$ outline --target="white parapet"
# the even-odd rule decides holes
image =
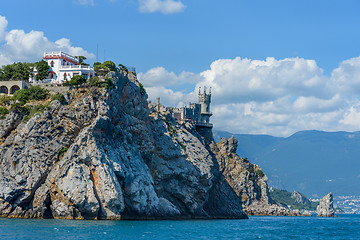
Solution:
[[[79,63],[79,59],[78,59],[75,57],[61,51],[53,51],[49,52],[44,52],[44,58],[47,59],[45,58],[59,57],[68,58],[66,59],[71,59],[71,60],[76,62]]]

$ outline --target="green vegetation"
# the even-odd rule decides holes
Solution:
[[[181,142],[179,142],[179,144],[184,151],[186,151],[186,149],[185,145]]]
[[[31,75],[33,74],[34,68],[35,66],[37,70],[36,79],[39,80],[47,79],[49,67],[48,63],[44,60],[35,63],[28,63],[24,62],[24,63],[20,62],[7,65],[4,66],[0,68],[0,80],[2,81],[17,80],[28,80]]]
[[[78,59],[80,64],[84,63],[84,60],[88,59],[84,56],[76,56],[74,57]]]
[[[264,177],[264,174],[262,170],[261,169],[257,169],[259,170],[256,170],[255,174],[259,176],[260,178]]]
[[[76,75],[78,76],[73,76],[70,81],[65,81],[63,84],[63,86],[71,86],[80,85],[86,82],[86,80],[84,76],[82,75]]]
[[[317,202],[310,202],[310,204],[305,204],[297,203],[291,196],[292,193],[285,190],[273,189],[273,191],[270,191],[270,197],[275,201],[279,203],[286,204],[284,205],[290,206],[294,209],[315,210],[318,204]]]
[[[128,71],[127,67],[122,64],[119,64],[118,66],[120,70],[122,70],[128,72]]]
[[[50,67],[49,67],[48,63],[44,60],[42,60],[40,61],[35,63],[35,64],[37,71],[36,78],[37,80],[41,80],[46,79],[48,75],[48,71]]]
[[[116,73],[117,69],[115,63],[111,61],[105,61],[104,63],[96,62],[95,62],[93,66],[94,66],[94,70],[97,72],[99,72],[100,69],[104,69],[103,70],[105,74],[111,71],[115,71]]]
[[[139,82],[140,88],[140,92],[142,96],[146,95],[146,91],[142,84],[140,83]]]
[[[24,107],[27,108],[27,115],[26,113],[23,119],[24,122],[26,122],[33,116],[38,113],[44,112],[46,110],[50,108],[48,107],[50,106],[46,105],[38,104],[40,105],[36,105],[32,107],[30,106],[28,106]]]
[[[19,113],[23,115],[29,115],[30,113],[31,108],[27,106],[24,106],[20,103],[15,103],[11,105],[10,111],[12,112]]]
[[[5,117],[9,112],[9,111],[6,107],[2,106],[0,108],[0,119],[4,119]]]
[[[60,93],[57,93],[53,95],[52,94],[51,99],[52,101],[57,100],[61,102],[62,104],[66,102],[64,95]]]
[[[113,87],[114,85],[113,81],[109,78],[105,78],[105,79],[103,82],[100,78],[96,77],[91,77],[93,78],[90,78],[88,82],[88,86],[102,87],[107,89]]]
[[[59,155],[59,156],[61,159],[68,150],[68,147],[66,147],[62,148],[62,149],[58,151]]]
[[[8,64],[10,65],[5,65],[0,68],[0,79],[1,81],[18,80],[22,80],[29,79],[30,74],[32,73],[34,68],[34,64],[30,63],[25,63],[17,62],[19,63]]]
[[[0,106],[8,106],[10,105],[11,97],[7,95],[0,95]]]
[[[79,61],[80,65],[87,66],[89,66],[89,64],[85,63],[84,60],[88,59],[84,56],[75,56],[75,59],[76,57]]]
[[[48,90],[44,89],[39,86],[31,86],[31,87],[27,89],[23,89],[16,91],[13,95],[13,100],[17,100],[19,101],[22,106],[30,100],[43,100],[47,99],[49,92]]]
[[[168,127],[169,132],[171,136],[174,136],[176,134],[176,130],[171,124],[168,120],[164,119],[165,122]]]

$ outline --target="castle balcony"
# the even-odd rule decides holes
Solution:
[[[204,115],[206,115],[210,117],[211,116],[213,115],[212,112],[202,112],[199,114]]]
[[[200,122],[196,123],[197,128],[198,127],[202,127],[213,128],[213,124],[211,123],[203,123]]]

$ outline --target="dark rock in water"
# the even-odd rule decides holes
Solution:
[[[334,217],[334,215],[335,211],[333,207],[333,197],[332,193],[329,193],[321,199],[316,211],[318,217]]]

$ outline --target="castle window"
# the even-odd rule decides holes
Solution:
[[[54,67],[54,61],[51,61],[50,66],[53,67]]]

